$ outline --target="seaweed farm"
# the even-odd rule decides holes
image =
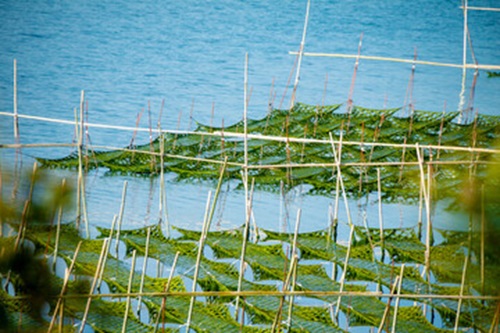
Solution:
[[[296,58],[285,87],[272,80],[268,103],[262,101],[263,77],[249,88],[249,54],[244,63],[242,99],[234,106],[233,78],[240,68],[231,67],[241,47],[255,46],[259,64],[266,67],[256,77],[275,72],[279,43],[286,43],[293,34],[297,4],[130,4],[71,7],[77,17],[58,9],[37,7],[9,43],[28,67],[31,63],[12,44],[20,43],[47,62],[39,70],[52,81],[39,80],[23,68],[19,83],[27,86],[19,106],[17,60],[13,59],[12,111],[0,112],[0,332],[500,332],[500,118],[494,93],[500,66],[478,63],[497,41],[471,39],[477,32],[470,22],[480,23],[481,32],[491,29],[494,37],[498,22],[485,15],[500,8],[472,7],[462,0],[458,30],[456,12],[446,16],[431,2],[392,7],[387,4],[317,4],[312,25],[334,41],[312,36],[311,48],[304,52],[311,2],[308,0],[299,50],[287,54]],[[163,93],[175,95],[167,98],[166,111],[181,108],[178,117],[164,111],[165,99],[162,102],[156,127],[152,121],[151,103],[138,112],[135,126],[128,126],[132,110],[130,91],[140,91],[141,99]],[[328,73],[319,79],[317,71],[300,82],[302,66],[314,68],[312,58],[354,60],[352,78],[342,66],[333,67],[334,88],[328,90]],[[208,96],[217,91],[223,118],[214,120],[215,100],[209,119],[206,112],[194,114],[194,97],[187,126],[182,126],[182,107],[188,94],[200,94],[206,108]],[[387,93],[399,94],[402,80],[391,67],[374,65],[365,70],[359,63],[405,64],[411,70],[404,103],[387,103]],[[366,36],[372,55],[361,54],[364,32],[358,37],[357,54],[313,52],[321,44],[327,51],[344,52],[352,34],[341,29],[378,31]],[[380,51],[374,44],[403,49],[395,38],[436,41],[417,59],[417,48],[409,60],[407,50]],[[78,106],[69,117],[64,110],[69,97],[61,98],[68,90],[80,92]],[[446,111],[436,105],[452,94],[459,107]],[[406,28],[410,17],[415,32],[392,34],[392,24]],[[454,29],[463,33],[462,48],[450,47]],[[53,30],[37,30],[41,21],[63,22]],[[437,81],[428,83],[416,80],[417,67],[434,68],[418,77]],[[0,7],[6,17],[22,12],[14,5]],[[73,83],[96,85],[89,90],[74,90]],[[369,78],[355,97],[356,80]],[[431,96],[414,95],[415,84]],[[444,75],[441,69],[461,72],[461,76]],[[331,15],[349,9],[341,21]],[[374,107],[386,89],[383,107]],[[24,25],[36,28],[37,33],[25,33]],[[446,32],[445,38],[431,34],[439,29]],[[461,55],[443,58],[442,50]],[[259,101],[250,103],[253,87]],[[95,122],[89,120],[89,98]],[[276,98],[278,90],[285,89],[280,102]],[[49,50],[57,50],[57,57],[50,59]],[[42,93],[25,92],[42,86]],[[422,19],[438,15],[439,22]],[[141,116],[147,117],[148,127],[141,124]],[[58,82],[57,73],[69,71]],[[0,76],[0,91],[7,91]],[[69,39],[75,38],[74,54]]]
[[[110,150],[98,150],[91,146],[79,146],[75,153],[59,159],[37,158],[30,188],[38,187],[36,175],[55,169],[65,168],[77,171],[77,221],[60,223],[64,201],[56,199],[48,205],[30,191],[23,211],[4,208],[3,220],[15,234],[1,238],[3,253],[10,254],[13,265],[4,279],[7,290],[2,289],[2,304],[8,323],[19,330],[59,330],[92,328],[96,332],[132,331],[137,332],[178,331],[215,332],[344,332],[360,328],[397,332],[441,332],[467,329],[494,333],[498,328],[498,280],[500,273],[498,250],[496,245],[498,206],[498,151],[496,144],[500,130],[500,117],[479,115],[469,124],[457,124],[456,113],[414,111],[405,117],[401,109],[379,110],[355,107],[343,113],[341,105],[317,106],[298,103],[289,110],[273,110],[263,119],[246,119],[223,129],[199,124],[193,132],[166,131],[146,144]],[[84,175],[92,168],[105,169],[109,175],[136,174],[146,177],[162,177],[166,174],[176,174],[175,181],[200,180],[218,185],[208,196],[202,230],[192,230],[169,225],[166,220],[138,229],[122,229],[123,210],[113,218],[110,228],[97,227],[97,237],[88,238],[89,228],[85,210]],[[330,224],[322,230],[299,233],[301,210],[297,211],[293,232],[274,231],[258,225],[252,217],[252,198],[255,191],[288,191],[301,186],[308,189],[308,195],[330,196],[334,201]],[[235,180],[246,194],[246,220],[239,228],[215,229],[211,226],[223,183]],[[420,206],[419,223],[412,227],[384,228],[383,206],[397,201]],[[379,228],[356,224],[351,220],[352,198],[360,199],[375,194],[379,207]],[[469,216],[469,230],[455,231],[433,227],[434,205],[443,200],[450,209]],[[31,295],[26,266],[18,264],[19,256],[31,258],[30,263],[49,262],[57,273],[63,265],[65,274],[46,272],[43,295]],[[63,183],[54,190],[65,197],[76,195]],[[338,227],[342,224],[350,229],[347,241],[338,238]],[[44,318],[39,316],[40,299],[50,308]],[[38,214],[43,204],[53,215],[42,218]],[[347,219],[339,219],[339,210],[345,210]]]

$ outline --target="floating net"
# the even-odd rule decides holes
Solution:
[[[459,125],[455,120],[459,112],[445,112],[413,111],[411,116],[403,117],[400,109],[371,109],[354,106],[349,114],[338,112],[341,105],[317,106],[297,103],[291,110],[274,109],[263,119],[248,119],[247,124],[247,146],[245,147],[243,120],[225,128],[198,124],[195,131],[182,134],[165,133],[147,144],[109,151],[92,151],[90,146],[85,149],[84,163],[87,168],[105,168],[111,173],[154,175],[161,171],[175,173],[178,180],[217,179],[221,165],[227,157],[228,162],[225,179],[241,180],[241,171],[245,164],[245,149],[247,153],[249,177],[254,178],[257,187],[273,190],[279,189],[282,182],[289,188],[299,185],[307,185],[310,193],[328,195],[335,191],[337,174],[335,154],[340,153],[338,160],[342,170],[342,178],[346,192],[353,196],[377,191],[378,169],[381,175],[381,190],[384,200],[391,201],[398,199],[414,200],[419,198],[422,166],[433,165],[432,180],[437,185],[433,198],[437,199],[457,196],[463,189],[463,182],[472,174],[479,180],[484,179],[487,163],[498,163],[498,154],[493,153],[500,134],[500,116],[477,115],[472,123]],[[60,159],[37,159],[43,166],[58,168],[77,168],[79,162],[77,152]]]

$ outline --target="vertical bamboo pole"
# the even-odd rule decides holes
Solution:
[[[347,112],[350,116],[351,110],[352,112],[353,103],[352,96],[353,98],[354,89],[357,73],[358,68],[359,66],[360,54],[362,46],[363,33],[361,33],[359,42],[358,46],[358,50],[357,57],[356,57],[354,69],[349,92],[347,104]],[[347,129],[349,132],[349,128],[350,122],[348,122]]]
[[[115,248],[116,256],[118,259],[119,244],[120,238],[120,234],[123,217],[125,206],[126,197],[127,191],[128,181],[124,181],[122,193],[122,196],[118,218],[118,222],[116,239]]]
[[[103,260],[103,267],[105,267],[107,260],[107,255],[109,252],[113,235],[113,233],[117,219],[117,215],[115,214],[113,217],[110,231],[106,248],[106,255]],[[104,271],[104,269],[102,269],[100,273],[99,279],[97,284],[97,288],[99,291],[102,283],[102,282]]]
[[[66,291],[69,280],[69,278],[74,267],[79,251],[82,241],[79,241],[76,248],[72,259],[69,267],[66,271],[61,290],[59,297],[57,301],[49,327],[47,331],[48,333],[52,332],[52,329],[55,323],[56,317],[58,312],[61,307],[61,306],[64,301],[63,296]]]
[[[293,91],[292,93],[290,105],[290,109],[292,108],[295,102],[295,98],[298,85],[300,78],[301,63],[302,61],[304,50],[306,36],[309,16],[310,6],[310,0],[308,0],[306,9],[306,13],[304,26],[302,38],[300,46],[298,61],[296,74]]]
[[[163,133],[160,136],[160,161],[161,165],[160,172],[160,186],[159,203],[159,207],[160,223],[164,221],[165,225],[166,237],[169,238],[170,236],[170,225],[168,217],[167,201],[166,188],[165,190],[164,165],[165,139]]]
[[[458,303],[457,311],[455,320],[454,333],[458,332],[459,323],[460,319],[462,302],[463,302],[463,298],[462,297],[464,293],[466,275],[467,273],[469,255],[467,254],[464,261],[463,271],[460,289],[460,297]]]
[[[401,289],[402,285],[405,264],[403,263],[401,266],[400,274],[399,279],[396,301],[393,318],[391,333],[395,333],[396,331],[397,317],[400,300]]]
[[[390,311],[392,299],[394,296],[396,289],[399,284],[399,276],[396,276],[395,280],[392,286],[389,298],[381,320],[377,332],[380,333],[383,331],[383,328]],[[389,329],[385,330],[388,331],[388,330]]]
[[[54,250],[53,261],[53,267],[55,271],[56,266],[56,262],[58,254],[59,242],[60,238],[61,226],[63,212],[63,208],[62,203],[59,207],[58,212],[58,216],[56,230],[56,237]],[[62,182],[61,186],[63,189],[66,185],[66,179],[63,179]]]
[[[127,296],[126,305],[122,327],[121,333],[125,333],[126,332],[127,324],[130,310],[131,296],[130,297],[132,287],[135,268],[136,254],[136,250],[133,250],[132,255],[132,260],[129,278],[129,281],[127,289]]]
[[[106,252],[108,239],[104,239],[102,247],[100,256],[95,270],[94,276],[91,287],[89,291],[89,297],[88,297],[82,320],[80,326],[79,333],[83,332],[85,327],[92,300],[92,296],[95,290],[96,284],[97,286],[97,281],[100,274],[101,269],[103,269],[102,265],[103,261],[103,259],[107,254]]]
[[[151,230],[151,228],[147,228],[147,234],[145,250],[144,259],[142,270],[141,281],[140,280],[139,294],[137,306],[137,314],[138,318],[140,318],[142,297],[143,290],[146,272],[147,270],[147,262],[148,260]]]
[[[240,293],[245,265],[245,254],[251,211],[248,188],[248,131],[247,115],[248,101],[247,97],[248,83],[248,61],[249,63],[248,53],[245,54],[244,75],[244,109],[243,113],[244,133],[244,155],[243,178],[243,182],[245,194],[245,220],[242,249],[240,259],[240,264],[238,284],[238,291]],[[235,310],[235,320],[238,322],[240,297],[239,294],[236,299]]]
[[[211,207],[210,208],[211,190],[208,195],[203,225],[198,247],[198,251],[194,274],[193,279],[192,288],[192,292],[195,292],[198,278],[201,261],[203,255],[203,251],[204,245],[216,207],[219,194],[221,189],[223,178],[227,164],[227,157],[226,157],[220,173],[219,179],[217,187]],[[192,296],[191,298],[187,321],[186,324],[186,332],[189,332],[189,330],[191,323],[195,300],[195,296]]]
[[[468,26],[467,28],[468,22],[468,0],[463,0],[463,13],[464,17],[463,36],[463,55],[462,53],[463,61],[462,78],[461,85],[461,89],[459,97],[459,102],[458,109],[460,113],[458,120],[459,125],[464,121],[463,116],[465,101],[466,76],[467,72],[467,36]]]
[[[432,229],[430,215],[430,203],[429,194],[426,188],[425,180],[424,163],[418,143],[416,145],[416,151],[420,170],[421,186],[423,193],[426,211],[427,221],[426,244],[425,258],[425,262],[426,272],[430,272],[430,255],[431,237]],[[430,178],[426,181],[430,182]]]
[[[170,272],[169,277],[165,286],[164,291],[165,293],[169,292],[170,288],[171,282],[172,281],[176,266],[180,253],[178,250],[175,255],[173,263]],[[165,295],[162,299],[162,303],[160,309],[160,310],[157,316],[155,326],[153,333],[156,333],[158,329],[160,318],[163,314],[166,306],[166,299]]]
[[[84,120],[84,105],[85,95],[84,90],[81,91],[80,106],[80,110],[79,117],[77,117],[77,121],[79,125],[78,130],[78,190],[80,193],[80,201],[81,209],[80,213],[77,217],[78,221],[77,226],[79,226],[80,216],[83,212],[83,217],[85,225],[86,237],[89,238],[90,236],[89,224],[86,206],[86,199],[85,180],[83,168],[83,142]]]
[[[341,169],[341,163],[342,141],[342,132],[341,134],[339,146],[339,151],[337,156],[337,154],[334,141],[331,133],[330,131],[329,135],[336,166],[337,170],[337,179],[338,177],[340,183],[340,187],[342,191],[342,195],[344,200],[346,212],[347,214],[348,224],[351,225],[352,223],[351,215],[350,211],[346,192],[342,176]]]
[[[485,238],[486,227],[485,210],[484,187],[482,184],[481,191],[481,219],[480,242],[480,267],[481,289],[481,295],[485,295]]]
[[[203,223],[202,230],[198,244],[198,251],[197,256],[193,278],[192,285],[192,292],[196,292],[196,287],[203,250],[205,238],[209,228],[208,224],[208,220],[209,210],[211,198],[212,193],[209,191],[206,204],[205,211],[204,221]],[[188,312],[188,316],[186,324],[186,332],[189,332],[191,323],[193,310],[194,310],[195,296],[191,296],[190,304]]]
[[[245,269],[245,259],[249,230],[252,206],[253,195],[254,185],[254,180],[252,180],[252,186],[250,192],[250,196],[247,201],[246,213],[246,217],[242,239],[242,248],[240,258],[240,262],[238,282],[237,292],[239,293],[242,288],[243,277]],[[240,296],[238,295],[236,299],[235,308],[235,320],[238,321],[239,314],[239,310]],[[244,179],[244,186],[247,187],[248,185],[248,181]],[[248,189],[246,187],[245,192],[248,192]],[[244,175],[245,178],[249,175]]]
[[[381,258],[381,262],[383,263],[385,259],[385,251],[384,236],[384,232],[383,213],[382,206],[381,185],[381,179],[380,168],[377,168],[377,176],[378,198],[378,203],[379,201],[378,207],[379,217],[380,239],[380,245],[382,253]]]
[[[13,61],[13,102],[14,122],[14,137],[17,143],[18,141],[19,143],[19,137],[18,118],[18,110],[17,99],[18,101],[17,94],[17,61],[15,58]]]
[[[299,260],[297,252],[297,247],[298,233],[300,224],[301,214],[301,209],[299,208],[297,212],[297,216],[291,253],[291,261],[294,265],[291,266],[292,278],[290,289],[291,292],[293,293],[295,289],[296,277],[298,260]],[[293,294],[291,294],[289,300],[288,317],[287,324],[289,332],[292,328],[292,315],[294,300]]]

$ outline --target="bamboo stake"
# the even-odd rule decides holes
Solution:
[[[58,254],[59,243],[60,237],[62,218],[63,212],[63,208],[62,203],[59,207],[58,212],[58,216],[56,228],[56,236],[54,252],[53,259],[53,268],[55,271],[56,266],[56,262]],[[65,189],[64,188],[66,185],[66,179],[63,179],[62,182],[61,188]]]
[[[299,51],[298,61],[296,74],[293,91],[292,93],[290,105],[290,109],[294,106],[296,93],[298,85],[300,78],[300,73],[302,60],[304,52],[305,41],[307,32],[308,21],[309,17],[310,5],[310,0],[308,0],[306,9],[306,13],[303,32],[302,38]]]
[[[170,286],[172,281],[176,266],[180,253],[178,250],[175,255],[173,263],[170,272],[169,277],[165,286],[164,291],[165,293],[169,292]],[[160,316],[163,316],[166,304],[166,297],[163,297],[161,306],[160,310],[156,319],[155,328],[153,333],[156,333],[158,329],[159,324]]]
[[[354,233],[354,224],[350,223],[350,231],[349,238],[348,242],[349,242],[347,250],[346,256],[340,281],[340,286],[339,291],[343,293],[343,290],[346,278],[348,265],[351,249]],[[337,300],[335,312],[335,316],[336,320],[337,320],[340,308],[341,300],[342,295],[339,295]]]
[[[284,303],[285,294],[280,299],[280,303],[275,317],[271,328],[271,332],[280,332],[281,330],[281,321]],[[289,289],[290,283],[291,278],[294,270],[294,268],[296,265],[296,256],[292,256],[289,269],[288,272],[284,278],[282,289],[283,292]]]
[[[239,272],[237,292],[241,291],[242,287],[243,277],[246,266],[245,263],[245,257],[247,245],[251,214],[252,206],[253,195],[254,185],[254,179],[252,179],[251,189],[250,194],[246,202],[246,216],[243,235],[242,244],[242,248],[240,258],[240,263]],[[237,296],[235,306],[235,320],[238,321],[239,313],[239,309],[240,297]],[[243,184],[246,187],[248,186],[248,180],[244,180]],[[248,188],[245,187],[245,192],[248,192]],[[249,176],[244,174],[244,178]],[[244,315],[242,312],[242,317]]]
[[[292,276],[291,289],[292,293],[295,289],[297,269],[298,260],[299,260],[297,252],[297,246],[298,234],[300,223],[301,215],[301,211],[300,207],[297,211],[297,216],[291,253],[290,253],[292,265],[291,266]],[[288,330],[292,330],[292,315],[294,300],[294,296],[292,295],[289,300],[288,318],[287,322]]]
[[[206,204],[205,211],[204,221],[203,223],[202,230],[198,244],[198,251],[193,278],[192,287],[192,292],[196,291],[196,287],[199,271],[203,250],[205,237],[209,227],[208,224],[209,219],[208,219],[211,197],[212,193],[209,191]],[[186,325],[186,332],[189,332],[191,323],[195,300],[195,296],[192,296],[190,302],[190,303]]]
[[[18,107],[17,100],[18,102],[17,93],[17,61],[15,58],[13,61],[13,103],[14,123],[14,137],[16,142],[19,142],[19,136],[18,117]]]
[[[380,245],[382,253],[381,258],[381,259],[382,264],[385,260],[385,251],[384,236],[384,232],[383,213],[382,206],[381,185],[381,179],[380,168],[377,168],[377,176],[378,198],[378,206],[379,218],[380,240]]]
[[[346,210],[348,222],[349,225],[353,224],[352,223],[351,215],[348,202],[344,184],[340,167],[341,163],[342,138],[342,131],[341,134],[339,148],[338,157],[336,151],[335,146],[331,132],[329,134],[330,138],[330,142],[332,147],[334,157],[336,166],[337,168],[337,176],[340,180],[340,188],[341,188]]]
[[[125,333],[126,332],[127,324],[129,315],[131,315],[130,311],[130,307],[131,297],[130,295],[132,287],[135,268],[136,254],[136,250],[133,250],[132,255],[132,260],[129,279],[129,283],[127,289],[127,296],[126,305],[122,327],[121,333]]]
[[[147,228],[147,235],[146,242],[144,259],[141,278],[139,290],[139,293],[142,294],[144,285],[145,277],[147,269],[147,265],[149,250],[150,240],[151,228]],[[139,296],[138,300],[137,311],[137,315],[140,319],[141,309],[142,296]]]
[[[458,109],[460,113],[458,120],[458,123],[461,124],[463,120],[463,108],[465,104],[465,90],[466,86],[467,64],[467,35],[468,15],[467,8],[468,2],[467,0],[463,0],[464,5],[463,8],[464,23],[463,30],[463,52],[462,56],[463,60],[462,74],[461,89],[459,96],[459,102]]]
[[[462,275],[460,290],[460,296],[463,296],[464,292],[466,275],[468,266],[469,255],[465,255],[465,257]],[[458,332],[459,323],[460,319],[462,302],[463,301],[461,298],[458,300],[458,304],[456,316],[455,320],[454,333]]]
[[[168,217],[167,200],[167,196],[165,188],[164,169],[164,157],[165,141],[163,133],[160,138],[160,161],[161,165],[160,174],[160,188],[159,203],[159,207],[160,223],[165,221],[166,238],[170,238],[170,225]]]
[[[290,288],[292,292],[295,291],[295,288],[297,276],[297,272],[298,266],[297,268],[298,259],[298,255],[295,254],[292,259],[293,259],[293,264],[295,264],[291,267],[293,268],[292,275],[291,287]],[[292,316],[294,301],[294,297],[292,294],[289,301],[288,316],[287,324],[288,330],[292,330]]]
[[[76,262],[76,259],[78,255],[80,247],[81,247],[82,241],[79,241],[76,248],[72,259],[69,267],[66,271],[61,290],[59,297],[57,301],[49,327],[47,331],[49,333],[51,332],[55,322],[58,311],[62,308],[63,297],[67,289],[68,281],[69,283],[69,278]]]
[[[353,74],[347,102],[347,113],[350,115],[353,106],[353,102],[352,97],[354,92],[354,88],[359,64],[361,48],[362,46],[363,33],[361,33],[361,34],[358,46],[358,56],[356,57]],[[349,129],[349,123],[348,121],[347,130],[348,131]]]
[[[106,246],[106,255],[107,253],[108,255],[113,235],[113,233],[117,219],[116,213],[113,217],[110,232],[108,239],[108,242]],[[103,278],[104,270],[105,264],[106,266],[107,259],[107,255],[103,258],[103,265],[102,263],[103,268],[100,273],[97,285],[97,290],[101,291],[100,290]]]
[[[391,307],[392,297],[393,299],[396,289],[396,288],[399,284],[399,276],[396,276],[395,280],[393,284],[389,295],[388,296],[388,301],[378,328],[378,333],[381,333],[382,331]]]
[[[86,323],[92,300],[93,298],[89,296],[94,293],[97,283],[98,277],[100,274],[101,269],[103,269],[102,265],[103,259],[107,254],[106,251],[108,239],[104,239],[102,247],[101,252],[96,268],[94,275],[93,281],[90,289],[89,294],[84,312],[84,313],[80,326],[79,333],[83,333]]]
[[[201,234],[198,247],[198,252],[193,279],[192,290],[193,293],[196,289],[200,265],[203,253],[204,244],[206,239],[215,210],[223,179],[226,167],[227,158],[226,156],[225,162],[221,170],[219,179],[217,187],[211,207],[209,211],[210,206],[211,192],[209,192],[206,205],[205,216]],[[194,310],[195,297],[191,297],[190,305],[186,325],[186,332],[189,332],[190,327],[192,318],[193,308]]]
[[[80,185],[80,189],[82,192],[81,199],[84,221],[85,225],[86,237],[89,238],[90,236],[89,223],[87,210],[86,199],[86,195],[85,176],[83,173],[83,156],[82,154],[83,145],[84,121],[84,109],[85,95],[84,90],[81,91],[80,106],[80,117],[79,121],[80,125],[79,130],[79,174],[81,184]]]
[[[485,237],[486,229],[485,208],[484,185],[481,185],[481,220],[480,243],[480,267],[481,289],[481,294],[484,295],[485,293]]]
[[[401,294],[401,290],[403,278],[403,276],[405,264],[403,263],[401,266],[400,274],[398,284],[398,289],[396,298],[396,302],[394,312],[393,318],[392,327],[391,333],[395,333],[396,331],[397,316],[399,305],[400,299],[399,295]]]
[[[122,192],[122,196],[118,218],[118,224],[117,231],[115,249],[117,259],[118,258],[119,244],[120,238],[120,234],[123,217],[125,205],[126,196],[127,192],[128,181],[124,181],[123,189]]]
[[[422,188],[425,205],[427,218],[426,246],[425,257],[425,262],[426,272],[430,272],[430,245],[432,229],[430,217],[430,209],[429,194],[426,189],[425,182],[425,175],[423,167],[423,161],[418,143],[417,143],[415,147],[419,164],[420,169],[421,187]],[[430,182],[430,179],[427,180]]]
[[[462,64],[454,64],[437,62],[429,61],[415,61],[411,59],[394,58],[390,57],[370,56],[366,56],[360,55],[359,58],[365,60],[383,61],[413,64],[443,67],[458,68],[462,69],[465,66]],[[323,57],[342,58],[355,59],[359,55],[355,54],[327,53],[304,52],[302,56],[311,57]],[[500,70],[500,65],[483,65],[467,64],[465,67],[468,69],[475,69],[477,68],[483,70]],[[298,55],[298,52],[294,51],[289,51],[289,55]]]

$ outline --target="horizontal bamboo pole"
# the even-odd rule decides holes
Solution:
[[[468,6],[466,7],[465,8],[468,10],[486,11],[495,11],[500,12],[500,8],[490,7],[480,7]],[[460,6],[461,9],[465,9],[464,8],[464,6]]]
[[[0,144],[0,149],[3,148],[10,148],[14,149],[23,148],[28,148],[53,147],[76,147],[79,145],[76,143],[35,143],[31,144]]]
[[[328,291],[303,291],[278,290],[274,291],[181,291],[151,292],[114,293],[86,294],[73,294],[63,295],[62,297],[68,299],[71,298],[93,298],[108,297],[113,298],[136,297],[228,297],[238,296],[243,297],[278,297],[287,296],[302,297],[321,296],[325,297],[330,296],[374,297],[388,297],[410,299],[424,299],[477,300],[500,301],[500,296],[488,295],[455,295],[425,294],[402,294],[396,295],[388,293],[376,292]],[[22,299],[27,298],[27,296],[14,296],[10,299]],[[55,299],[60,298],[62,296],[54,296]]]
[[[245,133],[228,132],[224,131],[202,132],[179,130],[162,130],[146,128],[107,125],[91,123],[84,124],[89,127],[133,131],[150,132],[158,134],[164,133],[177,134],[190,134],[204,136],[222,137],[226,138],[239,138],[244,139]],[[330,140],[326,139],[313,139],[275,136],[256,134],[247,134],[248,139],[254,139],[280,142],[309,143],[331,144]],[[462,151],[480,153],[500,153],[500,149],[479,148],[454,146],[430,145],[419,145],[420,148],[426,149],[443,150]],[[342,145],[367,146],[401,148],[415,148],[414,144],[383,143],[379,142],[370,142],[348,141],[343,140]],[[19,118],[23,118],[34,119],[42,121],[52,122],[66,124],[74,126],[74,121],[69,121],[44,117],[22,115],[18,115]],[[13,114],[6,112],[0,112],[0,115],[13,116]],[[334,144],[340,144],[340,140],[334,140]],[[217,163],[222,164],[223,160]]]
[[[458,68],[463,69],[464,67],[468,69],[496,70],[500,70],[500,65],[489,65],[467,64],[465,66],[462,64],[456,64],[436,62],[397,58],[390,57],[372,56],[366,56],[354,54],[330,53],[318,53],[306,52],[302,55],[312,57],[323,57],[340,58],[359,59],[379,61],[383,61],[403,63],[424,65],[433,66],[454,68]],[[289,54],[292,55],[296,55],[299,54],[295,51],[290,51]]]

